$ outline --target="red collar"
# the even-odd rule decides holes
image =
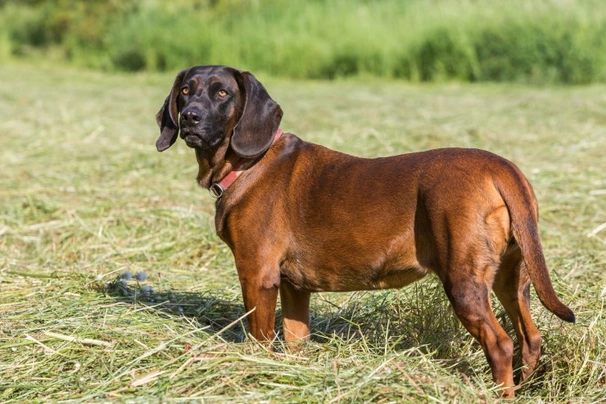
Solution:
[[[239,164],[235,164],[234,169],[227,174],[221,181],[212,183],[209,189],[211,196],[217,199],[221,198],[226,189],[246,170],[238,170]],[[272,145],[280,138],[283,133],[282,129],[278,129],[275,134],[272,141]]]

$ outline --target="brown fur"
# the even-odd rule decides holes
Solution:
[[[540,335],[529,314],[529,287],[532,282],[543,305],[563,320],[574,322],[574,313],[558,299],[551,284],[538,235],[538,206],[530,184],[514,164],[485,150],[448,148],[374,159],[357,158],[306,142],[289,133],[271,143],[282,116],[281,108],[271,99],[261,84],[251,74],[222,66],[200,66],[181,71],[157,119],[162,132],[157,144],[159,152],[171,146],[179,133],[195,151],[199,166],[198,183],[206,188],[220,181],[237,165],[243,172],[216,202],[216,230],[233,252],[247,311],[255,309],[248,317],[249,332],[258,340],[274,339],[274,321],[278,292],[281,297],[285,341],[294,342],[309,337],[309,298],[311,292],[400,288],[433,272],[439,278],[459,320],[481,345],[489,363],[495,382],[503,387],[502,396],[513,397],[514,385],[512,365],[513,343],[495,317],[491,308],[491,289],[496,294],[514,325],[524,365],[520,379],[525,380],[536,367],[540,354]]]

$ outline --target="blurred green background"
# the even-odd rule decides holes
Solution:
[[[77,66],[110,71],[170,71],[196,64],[226,64],[268,75],[295,78],[332,79],[350,76],[375,76],[417,82],[451,81],[499,81],[538,84],[566,83],[581,84],[606,81],[606,3],[602,0],[459,0],[316,0],[302,1],[280,0],[90,0],[0,0],[0,59],[42,57],[48,60],[66,61]]]

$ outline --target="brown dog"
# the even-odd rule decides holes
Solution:
[[[303,141],[278,129],[283,112],[253,75],[223,66],[200,66],[181,71],[156,118],[162,132],[156,144],[159,152],[173,145],[179,132],[188,146],[194,148],[199,166],[198,183],[216,197],[216,231],[233,252],[247,312],[250,333],[257,339],[273,339],[277,296],[280,291],[285,339],[290,342],[309,337],[309,304],[311,292],[399,288],[432,273],[438,276],[459,320],[482,345],[496,383],[503,386],[502,396],[513,397],[513,343],[491,310],[491,289],[495,292],[512,322],[521,348],[523,381],[536,367],[540,353],[540,334],[530,318],[529,289],[531,282],[544,306],[564,321],[575,322],[574,313],[557,298],[551,283],[539,239],[537,202],[529,182],[514,164],[489,152],[472,149],[448,148],[374,159],[354,157]]]

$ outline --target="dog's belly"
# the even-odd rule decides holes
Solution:
[[[381,275],[378,279],[371,284],[371,288],[367,289],[377,289],[400,288],[416,281],[422,278],[428,274],[428,271],[424,268],[414,266],[416,267],[410,267],[397,270],[393,270]]]
[[[428,270],[418,265],[403,265],[399,266],[385,265],[378,267],[372,267],[367,265],[353,266],[345,265],[341,266],[313,265],[306,265],[297,260],[285,260],[281,266],[281,277],[286,279],[296,287],[300,289],[316,292],[332,292],[400,288],[421,279],[428,274]]]

